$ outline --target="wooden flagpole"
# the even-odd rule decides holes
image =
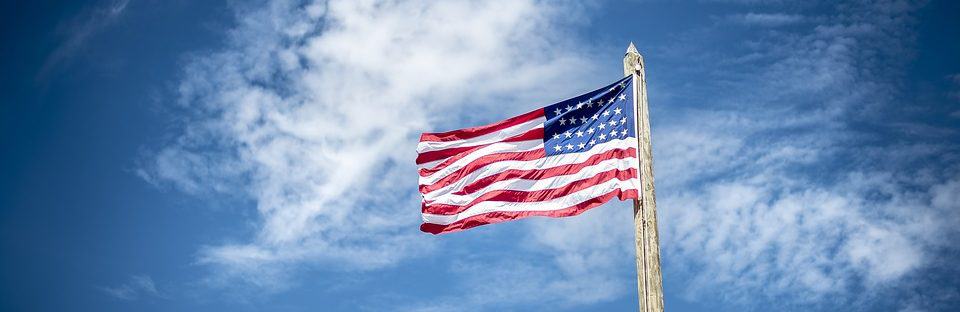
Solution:
[[[660,254],[654,184],[653,161],[645,73],[645,66],[643,58],[631,41],[623,60],[624,68],[624,74],[633,76],[633,88],[634,110],[639,144],[638,148],[639,172],[642,188],[639,193],[640,199],[634,201],[634,213],[639,302],[640,312],[660,312],[664,311]]]

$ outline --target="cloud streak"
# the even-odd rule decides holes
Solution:
[[[572,69],[585,67],[582,56],[559,51],[563,43],[549,19],[555,9],[535,1],[480,2],[468,1],[433,3],[416,2],[338,1],[307,3],[277,1],[240,9],[240,25],[232,33],[228,50],[191,60],[179,90],[182,105],[194,113],[177,140],[156,153],[140,174],[150,181],[169,184],[192,194],[237,193],[257,202],[256,236],[247,242],[215,244],[203,249],[199,262],[217,268],[216,282],[240,279],[272,290],[287,288],[289,274],[302,264],[333,269],[360,270],[381,268],[432,250],[434,243],[416,230],[419,219],[415,209],[419,201],[415,190],[414,143],[420,131],[450,127],[457,121],[439,117],[452,114],[482,116],[493,110],[524,111],[528,106],[501,104],[533,102],[534,94],[562,94],[557,86],[573,84],[563,80]],[[468,122],[493,121],[484,116]]]
[[[796,14],[772,13],[759,13],[749,12],[751,13],[733,15],[728,18],[734,22],[746,25],[771,27],[775,27],[796,24],[803,21],[803,16]]]
[[[36,78],[38,80],[44,80],[54,68],[67,61],[79,50],[84,46],[89,39],[91,37],[113,23],[123,15],[130,0],[114,0],[104,5],[88,11],[74,18],[71,22],[61,25],[64,34],[66,38],[56,49],[51,52],[38,72]]]
[[[157,288],[153,280],[150,276],[142,275],[135,275],[137,276],[132,276],[128,282],[115,287],[102,287],[101,290],[108,295],[120,300],[130,301],[148,297],[164,298],[165,297]]]

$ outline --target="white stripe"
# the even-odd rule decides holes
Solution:
[[[503,141],[503,140],[516,135],[522,134],[532,129],[543,128],[546,118],[541,117],[509,127],[505,129],[473,138],[463,140],[445,141],[422,141],[417,144],[417,154],[421,153],[459,147],[475,146]]]
[[[511,190],[532,192],[563,187],[573,182],[592,177],[600,173],[615,169],[620,170],[627,170],[631,168],[635,168],[635,157],[630,157],[621,159],[609,159],[601,162],[595,165],[583,168],[578,172],[538,180],[516,179],[510,179],[493,183],[473,193],[464,195],[447,194],[443,195],[439,195],[429,204],[466,205],[486,193],[493,191]]]
[[[466,156],[457,160],[445,167],[425,177],[420,177],[421,185],[425,179],[431,184],[450,173],[460,169],[481,157],[492,154],[507,152],[519,152],[536,150],[544,147],[542,139],[537,139],[525,141],[494,143],[471,152]]]
[[[423,195],[424,199],[431,200],[448,193],[456,192],[468,184],[479,179],[510,169],[523,170],[542,169],[546,169],[562,165],[581,163],[585,161],[590,157],[594,155],[603,153],[615,149],[637,148],[637,139],[633,137],[609,141],[604,143],[598,144],[588,151],[577,153],[564,154],[548,156],[543,158],[523,161],[519,160],[508,160],[495,162],[472,172],[463,177],[456,182]],[[450,172],[439,172],[427,177],[420,177],[419,182],[420,185],[432,185],[450,173]],[[463,164],[456,167],[462,167],[467,164]]]
[[[428,214],[423,212],[422,217],[424,222],[433,224],[446,225],[474,216],[491,212],[538,211],[546,211],[563,209],[576,205],[605,194],[617,189],[624,191],[638,188],[639,184],[639,179],[631,179],[624,181],[614,179],[586,189],[557,198],[545,201],[535,202],[510,202],[488,201],[483,202],[469,208],[465,211],[458,214],[450,215]]]
[[[440,163],[446,159],[440,159],[438,160],[433,161],[426,163],[425,163],[418,165],[418,168],[433,168]]]

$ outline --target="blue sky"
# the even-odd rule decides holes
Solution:
[[[438,237],[420,233],[414,145],[420,132],[447,130],[499,120],[591,90],[622,77],[621,55],[633,40],[647,61],[666,307],[672,311],[811,310],[946,311],[960,309],[960,249],[960,69],[960,4],[948,1],[708,1],[552,2],[274,1],[270,2],[105,0],[82,3],[4,3],[0,119],[0,311],[246,311],[633,310],[636,303],[631,207],[616,201],[572,219],[525,219]]]

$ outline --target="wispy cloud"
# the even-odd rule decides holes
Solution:
[[[157,288],[153,280],[150,276],[142,275],[136,275],[131,277],[129,281],[118,286],[112,287],[101,287],[101,290],[106,294],[117,299],[130,301],[148,297],[161,298],[165,297]]]
[[[666,274],[693,275],[688,287],[690,297],[715,296],[743,302],[756,302],[760,293],[768,300],[787,299],[793,302],[814,303],[829,297],[833,302],[863,298],[876,291],[893,287],[934,262],[934,257],[957,233],[953,225],[960,221],[960,205],[938,199],[946,192],[959,192],[960,170],[951,160],[959,153],[950,133],[923,130],[923,135],[896,128],[894,120],[908,117],[884,115],[897,105],[896,85],[912,43],[911,23],[916,6],[882,3],[841,5],[821,23],[786,33],[760,34],[745,44],[754,57],[733,65],[706,65],[705,77],[720,81],[724,93],[698,93],[713,105],[688,109],[681,115],[666,114],[667,121],[656,123],[655,140],[664,250],[667,258],[684,260],[683,264],[669,265]],[[894,139],[877,131],[888,127],[905,139]],[[720,54],[709,57],[728,60],[735,56]]]
[[[191,60],[180,88],[181,102],[197,115],[186,123],[183,135],[155,155],[141,173],[146,178],[196,194],[235,193],[254,199],[259,213],[255,238],[244,242],[212,245],[202,250],[199,261],[216,269],[215,282],[239,279],[273,290],[288,287],[288,275],[299,268],[320,265],[329,269],[363,270],[385,267],[429,251],[436,243],[417,231],[419,198],[411,177],[415,176],[413,145],[421,131],[462,125],[462,121],[437,116],[463,116],[471,123],[492,120],[494,110],[518,113],[532,106],[508,103],[545,103],[549,100],[532,94],[573,94],[560,86],[577,86],[589,72],[570,73],[586,64],[586,58],[568,50],[552,17],[559,7],[532,1],[384,2],[331,1],[305,4],[289,1],[272,1],[263,8],[240,8],[239,27],[233,31],[228,50]]]
[[[803,21],[803,16],[796,14],[772,13],[757,13],[751,12],[744,14],[737,14],[727,17],[734,22],[749,25],[772,27],[788,25],[799,23]]]
[[[37,74],[36,79],[41,80],[45,79],[54,68],[64,63],[74,56],[77,51],[81,49],[91,37],[113,23],[122,16],[127,7],[129,0],[113,0],[100,6],[88,10],[80,14],[71,20],[61,25],[61,32],[65,38],[62,43],[47,56],[47,58]]]

